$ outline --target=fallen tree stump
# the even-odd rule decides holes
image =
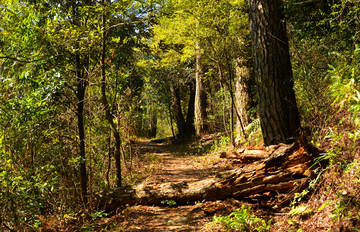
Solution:
[[[238,168],[232,171],[227,177],[220,179],[209,179],[201,181],[189,183],[185,182],[176,183],[150,184],[147,185],[141,184],[134,187],[125,187],[101,194],[97,195],[97,201],[98,207],[108,210],[113,210],[125,205],[141,204],[152,205],[158,205],[165,201],[170,200],[175,201],[178,205],[201,200],[219,200],[227,198],[242,198],[256,194],[262,194],[270,192],[283,193],[293,193],[301,191],[306,187],[308,182],[313,176],[315,159],[320,153],[318,149],[310,144],[300,144],[296,142],[292,144],[267,147],[264,153],[254,155],[254,159],[248,157],[252,155],[246,151],[242,152],[248,160],[257,160],[257,161],[242,168]],[[241,156],[241,152],[237,154]]]

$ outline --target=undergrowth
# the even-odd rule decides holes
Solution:
[[[214,230],[214,229],[218,230],[220,229],[224,231],[236,230],[239,231],[268,231],[270,228],[272,223],[272,219],[266,221],[256,216],[251,213],[251,207],[246,208],[243,204],[240,209],[237,209],[228,216],[214,216],[213,222],[209,223],[207,226],[210,230]]]

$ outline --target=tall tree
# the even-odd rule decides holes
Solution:
[[[196,58],[196,62],[195,77],[196,81],[195,94],[195,123],[196,135],[199,136],[206,133],[208,129],[207,118],[207,111],[206,113],[207,105],[207,96],[204,85],[204,71],[202,65],[202,58],[201,49],[198,42],[197,41]]]
[[[286,27],[283,15],[281,9],[281,0],[249,0],[250,9],[251,31],[253,54],[253,59],[254,71],[257,84],[259,101],[259,112],[264,142],[266,145],[291,142],[298,136],[300,124],[299,114],[293,88],[292,71]]]
[[[243,0],[236,1],[222,0],[207,0],[191,1],[188,0],[184,1],[169,1],[162,10],[158,22],[153,28],[154,36],[152,46],[165,47],[163,60],[172,63],[176,60],[183,62],[187,62],[192,59],[191,64],[196,63],[190,67],[194,70],[196,85],[195,108],[195,123],[197,136],[215,129],[219,129],[219,115],[220,108],[216,98],[223,94],[218,94],[220,88],[226,90],[224,97],[231,100],[231,105],[223,102],[224,108],[224,114],[222,116],[224,120],[224,124],[220,129],[226,129],[228,122],[227,118],[231,108],[237,108],[234,99],[234,94],[235,90],[234,86],[236,59],[242,57],[246,62],[247,58],[244,57],[244,48],[250,44],[243,37],[248,35],[248,17],[244,10],[246,5]],[[235,109],[233,115],[240,119],[243,110]],[[232,122],[234,122],[235,117],[232,117]],[[227,98],[227,94],[232,97]]]
[[[104,11],[102,14],[102,24],[103,32],[102,30],[101,61],[101,89],[102,101],[105,111],[105,116],[109,124],[115,138],[115,154],[116,176],[117,176],[116,183],[117,187],[122,187],[121,159],[121,140],[120,133],[117,126],[114,122],[115,118],[113,110],[110,107],[106,94],[106,66],[105,62],[106,58],[106,40],[107,40],[105,31],[106,23],[106,14],[105,10],[106,8],[104,0],[102,0],[103,9]],[[106,4],[112,4],[107,1]]]

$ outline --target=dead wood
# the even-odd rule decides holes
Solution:
[[[220,158],[232,159],[236,159],[237,160],[241,163],[248,164],[248,163],[252,163],[256,161],[264,159],[269,157],[271,153],[263,150],[241,150],[239,151],[225,152],[221,152],[220,154]]]
[[[319,156],[319,150],[310,144],[302,145],[296,143],[274,147],[268,147],[264,150],[260,151],[254,150],[245,150],[241,153],[235,153],[236,155],[248,160],[258,160],[242,168],[238,168],[232,171],[227,177],[220,179],[209,179],[201,181],[189,183],[185,182],[177,183],[149,184],[145,185],[141,184],[134,187],[127,187],[111,191],[97,196],[97,202],[99,207],[109,210],[113,210],[127,204],[130,205],[137,204],[158,205],[167,200],[172,200],[179,204],[184,204],[191,202],[205,200],[218,200],[228,198],[241,198],[257,194],[262,194],[270,192],[283,193],[294,193],[302,190],[313,176],[314,164],[314,159]],[[234,153],[227,153],[233,155]]]

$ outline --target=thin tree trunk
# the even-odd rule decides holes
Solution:
[[[132,173],[133,157],[133,152],[130,140],[130,134],[128,133],[129,149],[130,160],[129,171],[130,177],[132,177]]]
[[[234,105],[232,102],[230,109],[230,138],[231,144],[234,148],[235,146],[234,130]],[[232,99],[231,101],[233,101]]]
[[[149,119],[150,123],[149,134],[150,137],[156,137],[157,125],[157,115],[154,111],[153,103],[151,103],[151,106],[149,110]]]
[[[249,0],[250,7],[251,31],[254,64],[254,71],[256,79],[259,99],[259,113],[264,142],[266,145],[292,142],[298,137],[300,122],[298,109],[296,103],[295,94],[293,88],[292,72],[286,28],[283,15],[281,11],[281,0]]]
[[[115,155],[116,177],[117,175],[116,183],[117,187],[121,187],[122,185],[121,163],[121,139],[120,134],[113,120],[116,119],[114,115],[111,111],[110,107],[107,100],[106,93],[106,69],[105,65],[106,47],[106,36],[104,31],[102,34],[102,54],[101,59],[102,63],[101,76],[101,84],[102,102],[104,106],[106,118],[113,132],[113,134],[115,138]],[[102,26],[105,27],[105,16],[103,13],[102,18]],[[104,5],[104,0],[102,2]]]
[[[85,80],[80,69],[82,68],[79,55],[78,55],[77,59],[77,63],[78,69],[76,73],[77,73],[77,108],[78,128],[79,138],[80,166],[81,183],[82,195],[83,200],[86,205],[87,201],[87,183],[88,181],[86,167],[86,158],[85,145],[84,112],[84,100],[86,87]]]
[[[239,113],[235,103],[235,100],[232,81],[233,77],[232,72],[232,68],[230,63],[228,59],[227,61],[229,74],[229,82],[228,82],[223,78],[222,69],[220,63],[217,64],[219,72],[219,75],[221,83],[224,82],[227,86],[229,90],[230,97],[231,103],[231,110],[235,110],[236,115],[242,132],[244,134],[245,138],[247,138],[247,134],[246,134],[240,113]],[[231,123],[233,125],[234,118],[233,115],[230,115]],[[233,137],[231,141],[234,146],[234,141]],[[232,136],[233,134],[233,130],[231,130]],[[232,112],[231,112],[232,114],[234,113]]]
[[[227,60],[227,65],[229,77],[229,82],[228,82],[230,97],[231,97],[230,118],[230,128],[231,134],[230,138],[231,140],[231,144],[235,147],[234,128],[234,110],[235,110],[237,117],[241,124],[241,128],[243,129],[244,135],[245,133],[245,132],[243,128],[243,124],[239,114],[238,115],[236,104],[235,106],[235,101],[233,87],[233,72],[232,70],[233,68],[230,61],[227,56],[226,62]]]
[[[111,166],[112,149],[111,148],[111,132],[112,134],[111,128],[109,128],[110,130],[109,129],[108,145],[108,165],[106,175],[107,186],[110,187],[110,181],[109,177]]]
[[[195,134],[194,118],[195,116],[195,89],[194,84],[195,83],[191,82],[189,84],[189,99],[187,112],[186,121],[186,126],[185,124],[186,129],[186,133],[191,136]]]
[[[172,136],[175,137],[175,133],[173,125],[173,121],[171,113],[171,106],[168,108],[170,108],[168,116],[169,118],[170,127],[171,127]]]

